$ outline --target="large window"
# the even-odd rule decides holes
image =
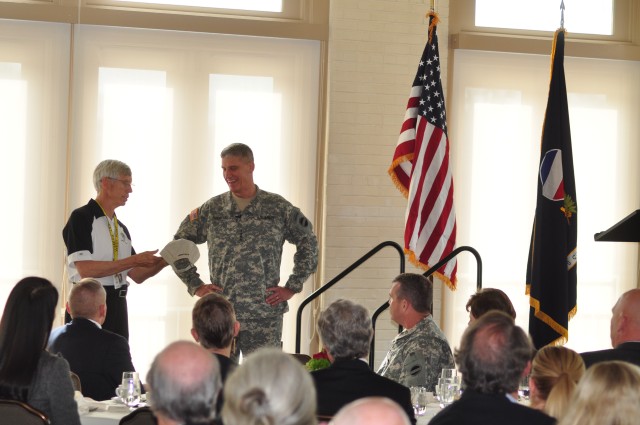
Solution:
[[[475,246],[483,257],[483,286],[504,289],[517,307],[517,324],[528,329],[528,298],[525,294],[525,275],[536,197],[537,172],[542,124],[547,101],[550,56],[481,52],[456,50],[451,117],[452,154],[455,159],[456,207],[458,222],[458,244]],[[640,127],[635,117],[640,109],[640,64],[636,62],[612,61],[566,57],[565,62],[579,218],[578,239],[578,312],[569,325],[569,347],[582,351],[609,347],[609,323],[611,308],[620,294],[636,285],[637,244],[594,242],[594,234],[606,229],[636,209],[640,203],[640,150],[636,141],[640,136]],[[447,293],[447,329],[457,342],[467,324],[466,301],[475,288],[475,264],[471,261],[459,262],[460,286],[456,293]]]
[[[282,0],[136,0],[132,2],[131,0],[113,0],[125,3],[143,3],[157,5],[166,5],[185,6],[211,8],[215,8],[258,11],[271,12],[282,12]]]
[[[317,131],[320,43],[316,41],[218,35],[75,25],[72,75],[69,70],[70,25],[53,24],[53,33],[60,32],[58,39],[40,28],[49,24],[0,21],[0,43],[16,43],[13,56],[0,58],[1,125],[11,136],[8,160],[12,208],[2,209],[2,221],[8,224],[6,238],[15,242],[2,248],[13,266],[4,268],[0,279],[1,303],[17,279],[29,274],[45,276],[63,288],[63,244],[60,232],[71,210],[85,204],[95,193],[92,182],[93,167],[104,158],[117,158],[131,165],[135,187],[126,206],[117,210],[119,219],[130,229],[136,251],[160,249],[171,240],[183,217],[211,197],[228,189],[221,176],[219,153],[224,146],[234,142],[245,142],[253,148],[256,160],[255,181],[261,188],[282,194],[312,218],[315,212]],[[191,311],[195,298],[189,297],[183,284],[169,268],[129,292],[131,347],[135,365],[144,375],[153,356],[174,339],[190,339]],[[291,312],[285,319],[285,350],[293,351],[294,329]],[[293,247],[286,245],[281,280],[285,282],[292,269]],[[206,246],[202,245],[198,267],[204,281],[209,281]],[[53,44],[64,58],[45,67]],[[67,128],[67,105],[71,105],[71,126]],[[21,37],[38,40],[30,43],[11,41]],[[44,102],[55,97],[59,105]],[[71,91],[65,84],[71,74]]]
[[[4,302],[12,286],[18,279],[30,275],[41,275],[60,281],[60,232],[64,217],[65,196],[67,109],[69,62],[69,26],[57,24],[43,24],[36,26],[14,21],[0,21],[0,143],[2,152],[4,191],[4,201],[0,213],[0,220],[3,224],[5,242],[0,247],[0,306],[4,306]]]
[[[475,25],[479,27],[489,27],[530,30],[553,31],[560,26],[561,21],[560,0],[515,1],[511,0],[476,0],[475,17]],[[613,0],[565,0],[564,26],[570,29],[572,33],[612,35],[613,20]]]
[[[452,81],[448,88],[449,111],[458,225],[458,244],[476,246],[483,258],[483,286],[504,289],[517,308],[517,324],[528,330],[529,298],[525,293],[526,268],[535,207],[540,141],[548,94],[553,30],[559,26],[560,1],[516,2],[530,22],[542,21],[536,13],[551,16],[548,27],[533,27],[516,17],[509,24],[497,23],[492,29],[479,23],[494,11],[494,19],[514,5],[498,5],[503,0],[451,0]],[[581,351],[610,347],[609,326],[612,305],[623,292],[638,285],[638,244],[594,241],[594,234],[609,228],[640,206],[640,149],[636,141],[640,136],[640,126],[635,118],[640,112],[640,55],[638,34],[631,30],[640,20],[640,9],[630,0],[603,1],[592,7],[592,16],[611,26],[610,35],[599,34],[587,16],[583,27],[575,17],[583,7],[590,7],[591,1],[566,0],[565,25],[567,32],[565,50],[565,73],[568,96],[579,219],[578,236],[578,287],[577,314],[569,323],[568,347]],[[469,320],[464,307],[475,286],[475,261],[459,261],[459,289],[454,293],[445,291],[445,328],[450,341],[458,341]]]

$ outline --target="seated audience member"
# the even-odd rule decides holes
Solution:
[[[465,330],[460,345],[455,354],[456,361],[462,376],[464,390],[460,398],[439,412],[429,423],[435,425],[449,424],[466,425],[482,425],[486,424],[499,425],[542,425],[555,423],[554,419],[539,411],[520,404],[510,395],[517,391],[521,379],[529,373],[533,347],[529,338],[523,330],[515,325],[513,319],[505,313],[497,311],[490,311],[480,317]]]
[[[28,404],[45,414],[49,419],[51,425],[80,425],[77,405],[74,399],[74,390],[72,385],[68,362],[61,357],[51,354],[44,349],[53,323],[58,297],[57,289],[48,280],[38,277],[28,277],[19,281],[9,294],[0,323],[0,398],[20,401]]]
[[[630,362],[640,366],[640,289],[633,289],[624,293],[618,300],[612,310],[612,314],[610,326],[610,334],[612,349],[608,349],[584,353],[581,354],[587,368],[598,362],[612,360],[618,360]]]
[[[466,311],[469,312],[469,324],[470,324],[483,314],[491,310],[495,310],[502,311],[506,313],[515,320],[516,318],[516,312],[509,298],[502,290],[494,288],[483,288],[470,297],[466,305]]]
[[[83,395],[96,400],[110,400],[115,394],[115,389],[120,385],[122,378],[122,373],[126,371],[135,371],[131,358],[129,345],[126,339],[120,335],[101,328],[105,320],[107,312],[105,289],[99,281],[91,278],[86,278],[73,285],[66,305],[72,321],[63,326],[53,330],[49,339],[48,348],[50,352],[61,354],[69,363],[71,370],[79,376]]]
[[[371,319],[365,307],[346,300],[341,299],[334,302],[320,314],[318,321],[318,331],[332,366],[311,372],[315,383],[318,403],[317,412],[319,416],[333,416],[343,406],[357,399],[374,396],[387,397],[398,403],[415,422],[410,392],[408,388],[396,382],[372,372],[367,362],[373,331]]]
[[[429,392],[434,390],[443,368],[455,368],[451,349],[445,336],[433,320],[431,309],[433,297],[433,281],[431,276],[427,278],[420,274],[404,273],[394,279],[390,293],[389,308],[391,319],[405,329],[392,340],[390,349],[379,368],[378,373],[407,387],[416,386],[425,386]]]
[[[230,358],[234,343],[234,339],[238,334],[241,325],[236,321],[235,313],[232,305],[223,295],[212,293],[204,296],[197,301],[192,312],[192,336],[200,345],[216,357],[220,366],[220,373],[223,385],[226,381],[229,372],[236,368],[237,363]],[[223,394],[221,390],[217,405],[217,413],[221,411],[223,400]]]
[[[560,346],[546,346],[538,351],[533,359],[531,372],[529,380],[531,407],[541,410],[551,416],[560,419],[566,411],[577,384],[585,372],[585,367],[581,357],[576,351]]]
[[[409,425],[411,422],[401,407],[396,403],[388,398],[380,397],[366,397],[352,402],[341,408],[330,423],[332,425]]]
[[[559,425],[636,425],[640,416],[640,367],[624,361],[604,361],[589,367],[577,387],[566,414],[559,422]]]
[[[249,355],[241,365],[229,375],[224,390],[225,401],[222,412],[223,425],[260,425],[264,424],[281,425],[316,425],[316,398],[315,389],[310,374],[298,360],[278,349],[272,348],[261,348]]]
[[[215,416],[215,402],[221,387],[221,382],[218,363],[216,358],[195,343],[184,341],[178,341],[169,345],[156,356],[147,375],[146,379],[151,397],[151,408],[158,421],[158,425],[205,424],[213,424]]]

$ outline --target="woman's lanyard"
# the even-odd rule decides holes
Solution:
[[[107,221],[107,224],[112,243],[113,257],[113,261],[117,261],[118,257],[119,242],[118,221],[114,211],[114,216],[113,221],[114,225],[112,229],[112,227],[109,218],[101,205],[96,201],[100,207]],[[114,276],[115,280],[114,284],[115,290],[122,286],[123,279],[122,273],[116,273]]]

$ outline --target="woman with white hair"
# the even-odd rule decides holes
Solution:
[[[315,389],[308,371],[292,356],[274,348],[263,348],[249,355],[243,363],[228,378],[224,388],[224,397],[225,401],[222,412],[222,421],[226,425],[316,425],[316,398]]]

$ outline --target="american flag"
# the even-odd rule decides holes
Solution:
[[[456,237],[456,223],[453,202],[453,183],[449,161],[449,143],[447,135],[445,104],[440,75],[441,70],[436,30],[438,19],[437,14],[430,12],[429,36],[413,84],[402,127],[389,173],[397,187],[408,199],[404,240],[404,250],[413,264],[427,270],[454,250]],[[435,272],[450,288],[455,289],[456,281],[457,263],[455,257]]]

